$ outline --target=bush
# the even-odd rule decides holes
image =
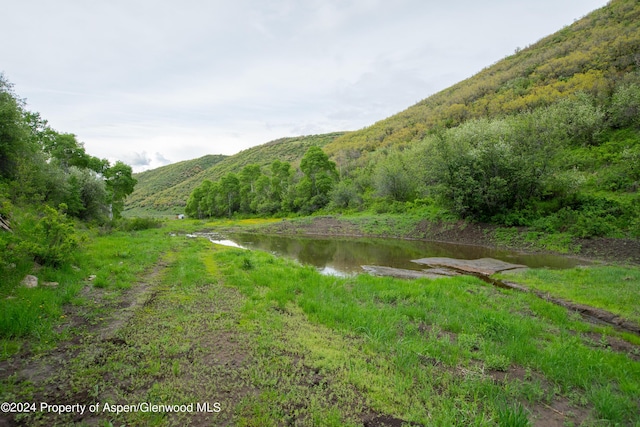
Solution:
[[[614,126],[622,128],[622,127],[633,126],[640,129],[640,87],[636,84],[630,84],[619,87],[613,96],[609,112],[611,117],[611,121]]]
[[[32,256],[35,261],[44,265],[54,266],[59,266],[71,260],[73,254],[79,243],[79,237],[76,233],[72,223],[68,219],[65,214],[45,205],[43,209],[45,215],[38,219],[31,217],[27,217],[20,226],[18,234],[22,241],[17,246],[18,251],[23,250]],[[63,211],[67,207],[63,205],[61,207]]]

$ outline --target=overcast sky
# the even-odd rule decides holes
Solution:
[[[513,53],[516,48],[527,46],[607,3],[603,0],[236,0],[104,0],[22,0],[3,3],[0,30],[0,69],[32,111],[38,111],[56,131],[76,134],[91,155],[126,162],[138,171],[209,154],[229,154],[285,136],[297,136],[363,128],[396,113]]]

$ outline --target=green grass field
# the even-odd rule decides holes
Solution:
[[[640,347],[612,328],[588,324],[577,315],[530,294],[500,289],[470,277],[410,281],[364,275],[342,278],[321,275],[313,269],[264,253],[212,246],[207,240],[184,237],[203,223],[171,221],[164,228],[91,236],[75,268],[48,278],[60,280],[59,288],[15,291],[15,298],[2,299],[3,360],[0,366],[0,400],[4,402],[33,402],[128,405],[138,403],[203,408],[205,403],[218,411],[156,412],[139,411],[116,413],[99,406],[99,412],[84,415],[43,413],[0,414],[0,419],[30,425],[222,425],[255,426],[302,425],[328,426],[389,425],[502,425],[525,426],[553,419],[564,425],[638,425],[640,421]],[[587,288],[585,303],[594,303],[600,294],[609,296],[605,305],[631,317],[637,308],[629,298],[638,293],[638,269],[597,267],[564,272],[532,271],[521,280],[538,289]],[[611,290],[610,282],[623,282],[618,293]],[[22,330],[12,323],[17,319],[24,319]],[[578,291],[562,296],[578,299]],[[90,284],[84,279],[91,274],[97,276]]]

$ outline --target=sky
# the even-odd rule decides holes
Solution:
[[[89,154],[112,161],[121,160],[140,171],[209,154],[230,154],[283,137],[361,129],[405,109],[419,101],[468,77],[607,4],[606,0],[226,0],[120,0],[98,1],[72,0],[25,0],[5,2],[0,30],[0,70],[30,111],[39,112],[55,131],[76,134]]]

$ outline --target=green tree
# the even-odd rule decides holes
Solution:
[[[124,201],[127,196],[133,192],[135,185],[137,181],[132,176],[132,168],[128,165],[118,160],[116,164],[110,167],[105,170],[106,187],[108,192],[112,215],[116,218],[120,217],[121,213],[124,208]]]
[[[290,184],[292,175],[292,171],[290,163],[276,160],[271,163],[271,174],[270,199],[275,203],[282,204]]]
[[[418,181],[411,172],[407,162],[413,159],[405,159],[401,153],[394,151],[376,164],[373,175],[373,182],[379,196],[385,197],[395,201],[407,202],[414,199],[416,195]]]
[[[240,194],[240,209],[242,212],[249,213],[253,211],[252,207],[256,194],[256,184],[262,173],[259,165],[255,164],[251,164],[244,167],[241,171],[239,176]]]
[[[223,205],[228,216],[231,217],[233,213],[238,211],[240,202],[240,182],[236,174],[230,173],[220,179],[220,192],[222,205]]]
[[[62,134],[55,133],[53,138],[49,138],[44,141],[44,151],[59,162],[62,168],[66,171],[68,171],[69,167],[74,166],[81,168],[86,168],[89,166],[90,156],[86,154],[83,144],[78,142],[76,136],[68,133]]]
[[[335,162],[330,161],[327,155],[323,152],[321,148],[317,146],[311,146],[307,151],[303,157],[300,164],[300,168],[310,183],[310,196],[326,195],[330,191],[331,187],[336,180],[338,176]]]
[[[206,204],[205,198],[206,198],[212,184],[211,180],[205,180],[191,192],[186,205],[185,212],[189,217],[201,219],[207,216],[210,216],[209,210]]]
[[[623,85],[617,89],[613,96],[609,110],[611,117],[611,121],[614,126],[619,127],[633,126],[640,129],[640,84],[631,84]]]
[[[0,178],[13,179],[17,177],[20,159],[26,153],[30,154],[34,151],[28,144],[28,130],[25,125],[23,109],[23,104],[15,95],[11,84],[5,79],[3,74],[0,74]]]
[[[338,178],[335,162],[329,160],[328,156],[317,146],[311,146],[307,151],[303,157],[300,164],[300,168],[304,175],[298,186],[297,190],[298,196],[296,204],[305,212],[312,212],[325,206],[329,201],[328,195]]]

